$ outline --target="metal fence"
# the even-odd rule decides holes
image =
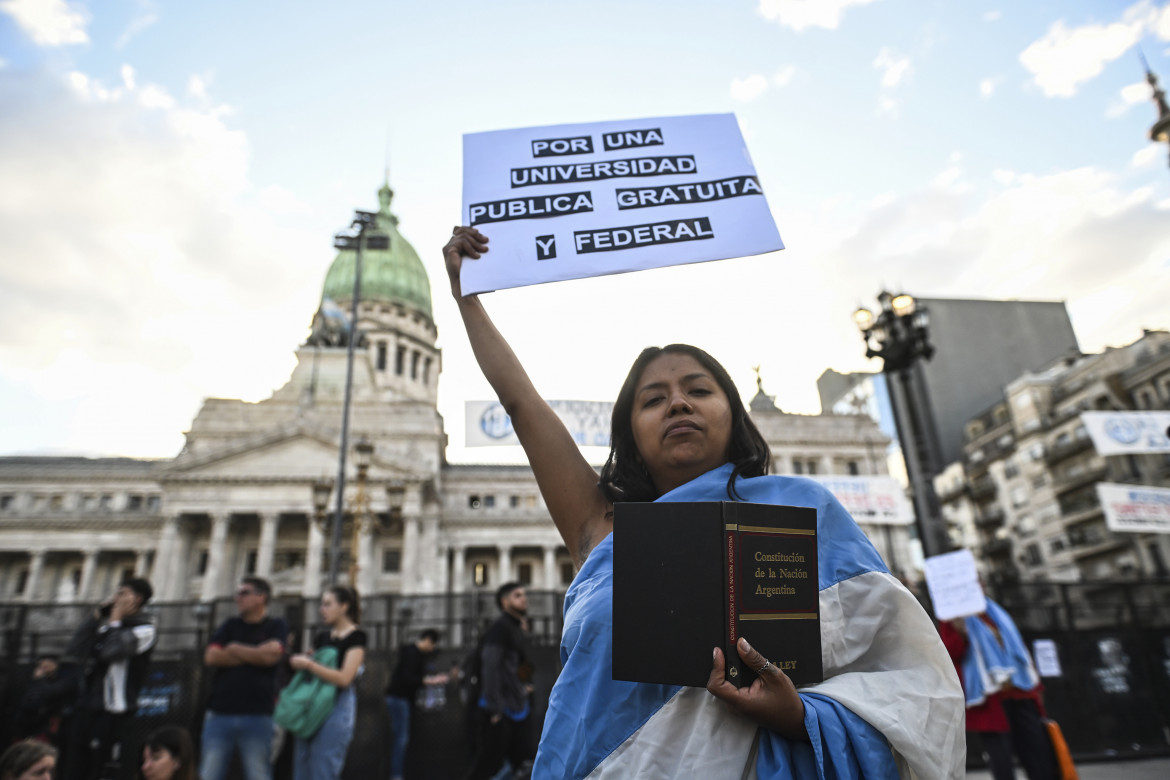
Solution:
[[[1029,583],[997,588],[992,596],[1013,616],[1030,648],[1036,640],[1051,640],[1055,646],[1061,674],[1044,678],[1046,704],[1050,715],[1061,724],[1074,756],[1082,759],[1170,754],[1170,582],[1125,583]],[[400,646],[414,639],[423,628],[437,628],[443,636],[439,667],[462,662],[482,629],[498,614],[491,592],[454,595],[367,598],[363,602],[363,627],[371,637],[366,669],[359,686],[358,720],[344,778],[374,778],[388,776],[388,720],[382,695]],[[202,664],[202,651],[216,626],[236,611],[227,600],[209,604],[186,602],[153,605],[160,638],[132,728],[124,737],[128,755],[135,757],[147,732],[165,723],[179,723],[198,737],[211,676]],[[38,653],[60,652],[91,606],[0,604],[0,712],[9,713]],[[471,758],[468,710],[457,685],[451,684],[432,705],[415,712],[407,775],[438,780],[460,777]],[[549,693],[559,671],[562,592],[530,592],[531,648],[537,670],[532,740],[538,737]],[[274,599],[269,611],[288,620],[297,646],[305,647],[318,621],[315,600]],[[969,735],[968,764],[982,765],[981,748],[976,735]],[[132,778],[137,760],[127,760],[123,777]],[[276,775],[287,778],[287,754]]]
[[[359,687],[357,723],[343,778],[381,778],[389,775],[388,735],[389,725],[383,694],[400,647],[426,628],[438,628],[443,638],[437,663],[441,670],[463,662],[481,632],[498,615],[493,593],[409,597],[387,596],[363,599],[363,626],[370,638],[365,669]],[[202,665],[203,650],[219,622],[236,613],[233,602],[223,600],[213,603],[180,602],[151,605],[159,636],[139,702],[139,709],[122,736],[125,757],[120,778],[135,778],[140,746],[153,728],[172,723],[187,727],[198,742],[205,706],[214,674]],[[0,713],[11,714],[37,656],[62,653],[75,628],[83,621],[93,605],[0,604]],[[416,712],[407,764],[409,776],[440,779],[461,777],[471,760],[470,715],[458,683],[452,682]],[[558,647],[561,630],[562,592],[529,591],[530,651],[536,670],[531,739],[535,748],[551,688],[559,671]],[[274,598],[268,611],[287,620],[293,635],[291,651],[307,648],[318,623],[317,601],[297,598]],[[286,748],[277,764],[276,778],[291,777],[291,750]],[[11,734],[13,724],[3,722],[1,740]]]

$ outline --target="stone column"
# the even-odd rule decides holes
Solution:
[[[175,581],[177,577],[175,549],[178,543],[179,521],[178,516],[171,516],[164,520],[150,578],[160,600],[170,600],[178,597]],[[85,586],[84,568],[83,571],[83,591]]]
[[[819,456],[818,471],[818,475],[833,475],[833,463],[832,458],[826,455]]]
[[[453,559],[450,592],[457,594],[462,594],[465,590],[465,568],[466,548],[462,546],[454,546],[452,549]]]
[[[361,594],[369,594],[373,591],[375,574],[373,558],[373,542],[374,522],[366,522],[360,530],[356,560],[358,565],[357,582],[351,584]]]
[[[416,482],[409,482],[406,486],[402,511],[404,520],[401,576],[401,594],[417,593],[418,568],[420,559],[419,530],[419,522],[422,510],[422,502],[421,485]]]
[[[306,598],[317,598],[320,594],[321,561],[324,547],[324,534],[312,515],[308,519],[308,534],[305,564],[305,576],[302,588],[302,595]]]
[[[260,532],[256,568],[256,575],[267,580],[272,574],[275,550],[275,546],[278,529],[279,515],[274,513],[267,513],[260,516]]]
[[[40,588],[40,584],[43,574],[46,552],[43,548],[39,549],[33,549],[28,552],[30,556],[28,577],[23,596],[23,600],[27,602],[35,601]]]
[[[499,581],[494,585],[499,586],[509,581],[513,578],[512,573],[511,550],[509,546],[505,545],[501,545],[498,549],[498,561]]]
[[[551,591],[557,589],[556,554],[556,547],[552,546],[544,546],[543,551],[544,585],[545,589]]]
[[[214,601],[218,595],[226,556],[226,539],[231,517],[226,514],[212,515],[212,523],[211,536],[209,544],[207,567],[204,574],[201,595],[201,601],[205,602]]]
[[[100,551],[96,550],[88,550],[83,553],[83,563],[80,579],[76,596],[77,600],[83,602],[90,598],[90,592],[97,566]]]
[[[136,556],[135,560],[134,573],[134,577],[146,577],[148,574],[148,566],[150,551],[145,549],[140,549],[135,551]]]

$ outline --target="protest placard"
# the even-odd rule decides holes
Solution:
[[[1089,411],[1081,413],[1081,419],[1098,453],[1102,455],[1170,453],[1170,411],[1128,411],[1124,412]]]
[[[1101,508],[1104,514],[1107,528],[1115,532],[1146,533],[1170,533],[1170,489],[1144,485],[1097,483],[1096,490]]]
[[[850,476],[845,475],[815,475],[810,477],[832,492],[857,523],[864,525],[908,525],[914,522],[913,510],[903,488],[894,478],[884,475]]]
[[[924,571],[928,589],[934,608],[936,618],[941,621],[959,617],[966,617],[986,611],[986,598],[979,581],[974,557],[970,551],[965,549],[930,557],[925,560]]]
[[[570,400],[549,400],[548,404],[561,420],[576,443],[581,446],[609,447],[613,402]],[[467,447],[478,446],[520,445],[505,408],[497,401],[466,401],[465,406],[465,443]]]
[[[483,260],[463,263],[460,283],[465,294],[564,280],[751,255],[784,249],[734,114],[713,114],[527,128],[464,135],[463,223],[477,228],[490,238],[490,250]]]

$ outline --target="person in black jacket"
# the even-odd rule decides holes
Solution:
[[[402,645],[386,691],[386,702],[390,718],[391,738],[391,780],[402,780],[404,775],[405,759],[409,742],[412,707],[420,688],[425,685],[446,683],[448,677],[444,674],[435,674],[434,659],[438,645],[439,633],[433,627],[422,631],[415,642]]]
[[[532,666],[528,656],[526,635],[527,595],[522,584],[510,581],[497,589],[496,598],[501,614],[484,635],[480,655],[481,692],[478,701],[479,740],[475,758],[466,780],[487,780],[495,776],[507,759],[517,776],[523,776],[531,761],[528,732],[531,712]]]
[[[151,653],[157,641],[157,631],[152,619],[141,611],[154,593],[147,579],[133,578],[127,580],[78,628],[70,642],[66,654],[80,665],[82,680],[81,697],[74,716],[71,745],[63,777],[69,780],[96,780],[105,765],[118,755],[113,749],[118,743],[122,724],[134,714]]]
[[[63,736],[60,728],[66,709],[75,703],[77,696],[76,680],[60,670],[58,656],[46,654],[39,656],[30,679],[21,692],[12,717],[16,739],[33,739],[51,744],[55,747],[61,748],[60,740]]]

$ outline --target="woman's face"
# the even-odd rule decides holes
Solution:
[[[328,591],[322,596],[320,604],[319,611],[323,623],[330,626],[334,626],[343,617],[346,612],[347,607],[337,600],[336,596],[330,591]]]
[[[180,766],[180,760],[169,751],[161,747],[153,749],[149,747],[144,748],[142,765],[141,769],[145,780],[171,780],[177,772]]]
[[[664,353],[648,363],[636,385],[631,414],[631,422],[635,445],[657,489],[664,493],[726,462],[731,438],[732,414],[729,400],[711,373],[694,358],[684,353]]]
[[[53,771],[55,766],[55,758],[51,756],[45,756],[28,769],[15,780],[52,780]]]

